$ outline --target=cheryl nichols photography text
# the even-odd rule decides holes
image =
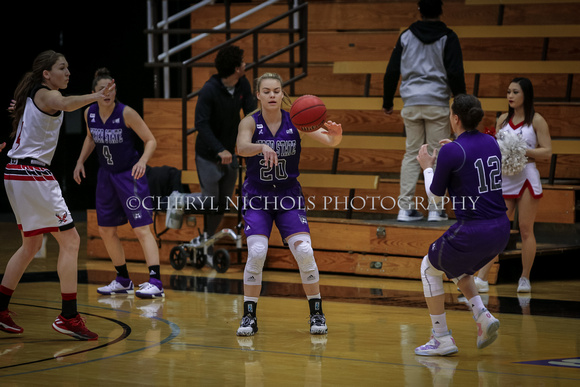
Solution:
[[[390,196],[324,196],[320,197],[312,196],[305,197],[285,196],[280,197],[272,196],[265,196],[241,197],[237,196],[226,200],[225,211],[234,210],[243,210],[249,208],[255,210],[286,210],[297,209],[338,211],[342,210],[369,211],[401,209],[408,209],[402,207],[400,203],[401,198],[397,198]],[[178,198],[170,197],[149,196],[142,198],[134,196],[127,199],[127,207],[132,210],[136,210],[142,206],[149,211],[168,208],[196,212],[218,211],[217,199],[210,196],[204,196],[184,194]],[[458,197],[450,197],[446,196],[433,198],[429,200],[423,197],[415,196],[413,200],[416,209],[444,209],[448,204],[452,210],[475,210],[479,197],[464,196]]]

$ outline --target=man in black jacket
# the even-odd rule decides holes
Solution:
[[[234,190],[237,177],[238,161],[235,155],[235,145],[237,137],[241,110],[246,114],[256,109],[256,101],[252,93],[251,86],[244,74],[243,50],[237,46],[231,45],[220,49],[215,60],[215,66],[218,72],[207,81],[202,88],[198,98],[195,113],[195,127],[198,132],[195,149],[196,153],[196,165],[203,196],[213,197],[213,207],[218,209],[216,214],[208,215],[205,230],[209,236],[214,235],[222,219],[226,204],[227,197],[231,196]]]

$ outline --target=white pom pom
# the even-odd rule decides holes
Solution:
[[[527,147],[527,145],[521,134],[509,128],[503,128],[496,135],[502,156],[502,173],[509,176],[517,174],[523,170],[528,159],[525,155]]]

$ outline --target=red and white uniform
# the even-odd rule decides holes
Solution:
[[[502,193],[504,198],[508,199],[512,199],[521,197],[525,189],[529,189],[532,196],[536,199],[543,197],[543,191],[539,173],[535,162],[528,162],[520,173],[511,176],[503,175],[502,180]],[[522,135],[529,149],[535,149],[537,146],[537,136],[532,125],[527,125],[523,122],[515,126],[511,120],[506,126],[516,131]]]
[[[23,232],[25,236],[29,236],[69,229],[74,226],[72,217],[64,200],[58,183],[52,173],[48,168],[52,160],[56,148],[64,114],[60,111],[54,115],[50,115],[43,112],[35,105],[33,98],[38,89],[37,87],[27,99],[23,115],[20,121],[13,146],[7,155],[12,159],[6,166],[4,178],[7,195],[13,209],[19,227]]]

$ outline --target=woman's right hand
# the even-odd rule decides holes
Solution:
[[[272,148],[267,145],[264,144],[262,147],[262,153],[264,157],[265,165],[270,167],[277,166],[278,164],[278,157],[276,153]]]

